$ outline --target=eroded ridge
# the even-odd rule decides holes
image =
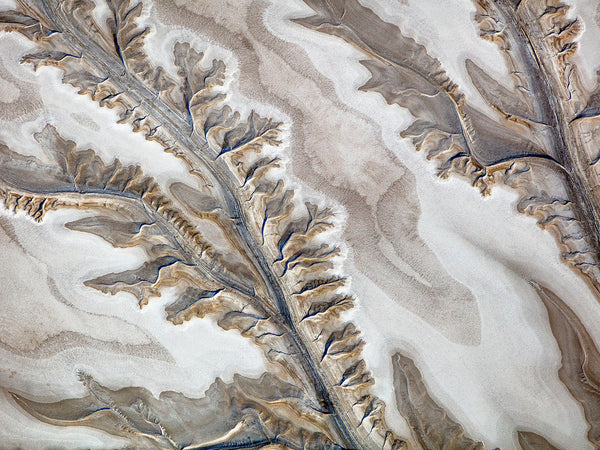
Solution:
[[[281,123],[252,112],[244,118],[228,104],[224,85],[227,75],[223,60],[208,60],[187,42],[177,42],[172,50],[176,74],[154,64],[143,48],[149,29],[137,23],[142,11],[142,2],[107,0],[109,19],[98,24],[92,15],[96,4],[90,0],[19,2],[19,10],[0,12],[1,29],[16,31],[39,44],[39,51],[22,59],[35,67],[56,66],[64,72],[63,80],[102,105],[115,109],[121,121],[184,161],[197,182],[196,187],[176,181],[165,190],[137,166],[125,166],[116,160],[106,165],[92,149],[82,150],[49,125],[34,137],[55,160],[51,165],[2,147],[0,187],[6,206],[42,220],[48,210],[65,207],[93,209],[97,215],[66,224],[72,230],[96,234],[116,247],[140,246],[148,257],[140,268],[102,275],[85,284],[111,294],[123,291],[133,294],[142,306],[164,286],[176,286],[182,294],[166,308],[167,319],[178,325],[195,317],[214,316],[221,328],[238,330],[264,349],[272,373],[258,380],[235,379],[235,387],[223,387],[218,380],[206,397],[225,397],[234,404],[227,419],[203,425],[203,434],[186,428],[198,423],[173,424],[150,394],[131,388],[113,393],[86,375],[81,378],[89,389],[89,398],[66,400],[58,405],[40,404],[18,395],[18,402],[42,420],[60,425],[89,424],[143,443],[168,448],[219,448],[258,447],[275,443],[291,448],[401,448],[405,443],[387,430],[383,418],[384,403],[368,392],[373,381],[361,356],[363,342],[357,329],[339,316],[354,305],[347,278],[341,274],[342,247],[335,242],[340,227],[332,209],[304,199],[284,175],[285,165],[275,148],[281,144]],[[209,411],[199,412],[207,401],[189,402],[175,395],[200,421]],[[134,390],[139,401],[129,401]]]
[[[392,358],[392,362],[394,374],[394,385],[397,407],[406,419],[411,429],[416,448],[431,449],[444,449],[483,450],[484,446],[481,442],[477,442],[466,436],[463,427],[452,419],[446,410],[435,401],[430,395],[420,372],[411,358],[401,353],[396,353]]]
[[[559,377],[574,398],[582,405],[585,418],[589,426],[587,438],[596,449],[600,444],[600,353],[596,345],[580,319],[568,305],[558,296],[548,288],[538,283],[532,282],[532,286],[535,288],[547,311],[551,329],[562,355],[561,367],[558,372]],[[519,440],[532,441],[539,440],[539,438],[524,436]]]
[[[340,37],[363,52],[366,57],[361,63],[371,72],[371,78],[359,89],[381,94],[388,103],[407,108],[416,119],[402,134],[429,158],[437,161],[441,178],[454,173],[468,178],[485,195],[494,183],[501,181],[519,192],[518,211],[535,216],[540,226],[553,232],[560,246],[563,259],[579,271],[594,288],[599,298],[600,202],[598,195],[598,165],[599,87],[590,92],[584,88],[574,60],[581,26],[579,21],[570,17],[568,6],[556,0],[491,1],[478,0],[476,20],[481,24],[481,36],[498,44],[505,55],[509,70],[515,80],[512,87],[503,86],[470,59],[465,62],[472,83],[495,112],[488,114],[473,107],[443,69],[440,62],[428,55],[425,47],[404,35],[398,27],[386,22],[356,0],[304,0],[316,14],[293,20],[304,27]]]

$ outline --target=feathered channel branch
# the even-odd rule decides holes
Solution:
[[[217,380],[203,399],[192,400],[175,393],[163,393],[158,400],[141,387],[110,391],[88,375],[81,374],[89,395],[52,404],[35,402],[15,393],[16,401],[38,418],[52,424],[93,426],[130,439],[132,444],[165,448],[256,448],[275,445],[296,449],[398,449],[406,443],[387,430],[383,417],[384,403],[369,393],[372,379],[361,354],[363,343],[358,330],[340,316],[354,305],[347,278],[341,274],[342,248],[335,240],[339,227],[333,210],[304,198],[284,174],[285,166],[275,148],[282,143],[282,123],[252,112],[245,118],[228,104],[224,84],[228,74],[223,60],[209,60],[187,42],[177,42],[172,50],[176,74],[156,65],[145,51],[144,40],[150,30],[139,23],[142,3],[128,0],[106,0],[109,13],[107,23],[97,23],[93,15],[95,3],[89,0],[20,0],[18,10],[0,13],[1,29],[20,33],[38,44],[38,51],[22,59],[34,67],[53,66],[63,71],[63,81],[102,105],[114,109],[121,121],[182,160],[198,182],[193,186],[177,181],[164,189],[139,167],[102,161],[92,149],[81,150],[49,124],[34,137],[55,160],[48,164],[1,147],[0,192],[8,208],[25,211],[39,221],[47,211],[63,207],[86,208],[96,214],[65,225],[71,230],[95,234],[116,247],[141,247],[148,257],[140,267],[118,273],[108,273],[86,282],[87,286],[109,293],[128,292],[143,306],[165,286],[177,286],[181,295],[165,308],[167,319],[175,324],[210,314],[223,329],[235,329],[265,350],[270,372],[256,381],[237,376],[229,386]]]
[[[476,0],[482,37],[497,43],[505,56],[514,84],[510,88],[497,82],[472,60],[465,60],[466,68],[473,84],[495,113],[490,115],[474,108],[451,80],[438,61],[427,54],[425,47],[403,34],[396,26],[385,22],[356,0],[304,0],[316,12],[312,16],[295,19],[296,23],[314,30],[338,36],[359,49],[367,58],[360,62],[372,75],[360,90],[381,94],[388,103],[407,108],[416,119],[402,134],[429,158],[437,161],[441,178],[455,173],[468,178],[485,195],[494,183],[501,181],[519,191],[518,211],[537,217],[539,225],[553,232],[562,250],[562,258],[580,272],[594,288],[600,301],[600,272],[598,266],[600,252],[599,139],[600,114],[599,87],[592,92],[585,91],[573,59],[581,26],[579,21],[570,17],[568,6],[556,0]]]
[[[428,55],[425,47],[403,34],[395,25],[385,22],[357,0],[304,0],[315,13],[293,21],[307,28],[339,37],[360,50],[367,58],[359,62],[370,72],[370,79],[359,89],[380,94],[387,102],[408,109],[415,120],[401,135],[412,140],[417,149],[426,152],[427,158],[437,161],[441,178],[453,173],[466,177],[484,194],[489,193],[492,184],[500,181],[517,190],[520,196],[518,210],[536,217],[540,226],[553,232],[561,248],[563,259],[585,277],[600,302],[600,272],[598,266],[600,247],[600,85],[591,91],[585,89],[576,65],[577,38],[582,28],[579,20],[570,16],[568,5],[556,0],[475,0],[482,38],[496,42],[504,55],[514,85],[505,86],[487,74],[485,70],[468,58],[465,63],[471,82],[493,111],[487,114],[471,106],[437,60]],[[548,312],[550,324],[564,358],[558,375],[576,400],[581,403],[589,426],[588,440],[597,448],[600,442],[598,427],[600,422],[599,353],[585,327],[567,304],[545,287],[532,282]],[[414,363],[405,356],[397,355],[394,360],[396,392],[399,409],[411,427],[416,441],[424,448],[480,448],[480,444],[464,436],[462,427],[447,417],[430,396]],[[518,430],[516,438],[522,448],[556,448],[545,438],[532,431]]]

